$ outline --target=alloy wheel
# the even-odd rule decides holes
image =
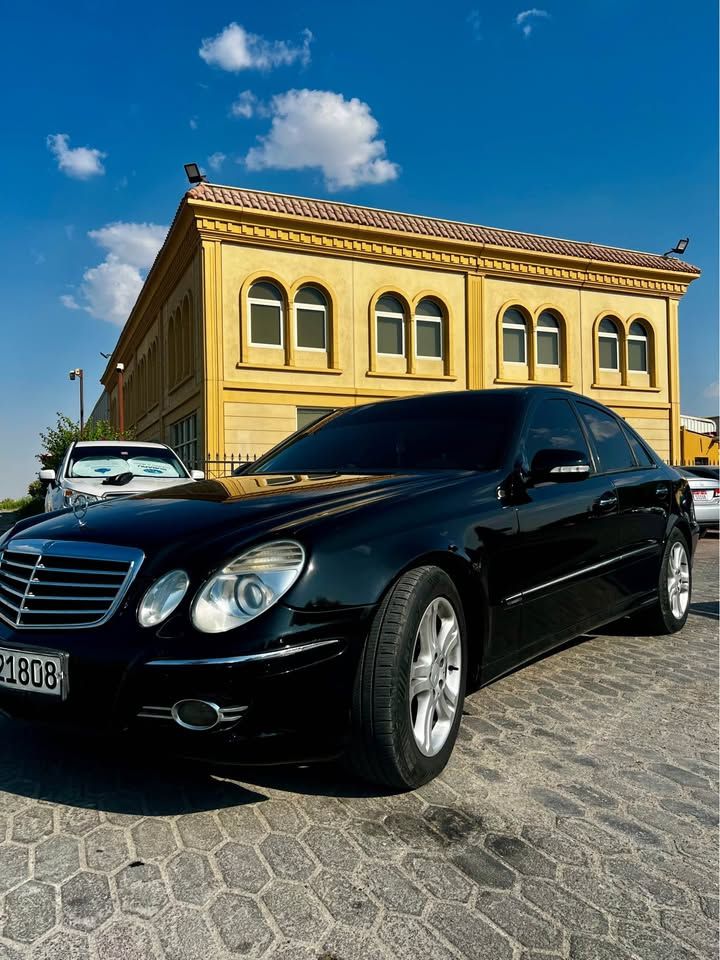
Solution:
[[[411,724],[416,745],[423,755],[432,757],[441,751],[452,729],[458,705],[462,672],[462,646],[457,615],[451,603],[445,597],[438,597],[431,602],[422,615],[416,636],[409,682],[409,704]]]
[[[683,617],[688,606],[690,594],[690,575],[689,564],[686,549],[682,543],[676,542],[672,547],[668,559],[668,569],[667,578],[668,598],[671,611],[674,617],[679,620]]]

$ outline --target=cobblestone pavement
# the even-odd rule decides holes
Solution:
[[[268,957],[278,960],[448,960],[462,958],[489,960],[695,960],[717,956],[717,664],[717,540],[700,543],[692,615],[683,634],[665,638],[627,637],[617,630],[567,648],[469,697],[457,751],[443,778],[410,795],[386,796],[364,792],[332,768],[243,773],[238,780],[207,769],[99,753],[90,746],[4,722],[0,727],[0,960],[220,960],[229,956]]]

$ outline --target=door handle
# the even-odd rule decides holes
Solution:
[[[656,485],[655,494],[657,499],[662,500],[666,500],[668,496],[668,486],[663,483]]]
[[[608,491],[595,500],[593,504],[593,512],[598,513],[607,513],[614,509],[618,503],[617,495],[613,491]]]

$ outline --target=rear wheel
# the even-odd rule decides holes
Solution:
[[[356,678],[353,702],[353,740],[348,759],[355,772],[368,779],[399,789],[412,789],[434,778],[445,766],[452,752],[462,715],[467,671],[467,651],[466,630],[460,597],[451,579],[439,567],[423,566],[402,575],[390,590],[372,624]]]
[[[661,635],[674,633],[682,629],[688,617],[692,590],[692,569],[687,541],[681,532],[675,528],[670,534],[666,542],[660,569],[657,600],[654,606],[643,612],[643,623],[650,632]]]

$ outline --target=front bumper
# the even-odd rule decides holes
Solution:
[[[156,632],[142,630],[128,615],[118,615],[102,627],[77,631],[17,631],[0,621],[0,647],[64,654],[67,674],[63,698],[0,686],[0,711],[10,717],[92,731],[125,732],[160,741],[165,749],[188,756],[242,763],[301,761],[338,756],[347,740],[354,674],[373,611],[369,607],[309,616],[278,606],[257,621],[226,635],[207,636],[187,631],[180,618],[168,621]],[[185,730],[170,716],[173,705],[184,699],[204,699],[220,706],[224,720],[208,731]]]

